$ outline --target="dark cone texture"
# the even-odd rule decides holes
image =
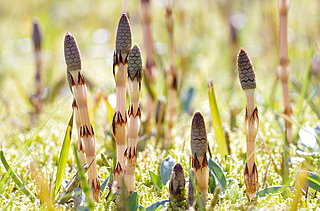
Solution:
[[[256,87],[255,75],[253,67],[249,57],[248,56],[246,52],[242,49],[240,49],[240,51],[238,55],[238,69],[240,82],[242,89],[255,89]]]
[[[128,64],[128,74],[129,78],[133,81],[135,79],[139,82],[141,81],[142,77],[142,64],[141,53],[140,49],[137,44],[134,44],[134,45],[130,51],[129,55]]]
[[[119,21],[117,30],[116,39],[116,50],[117,54],[121,54],[120,53],[124,56],[128,55],[132,44],[131,29],[129,21],[125,13],[123,13]]]
[[[201,113],[200,112],[196,112],[193,117],[191,129],[191,147],[192,155],[197,157],[201,156],[205,156],[206,153],[208,148],[208,144],[206,130],[204,119]]]
[[[64,46],[65,59],[67,66],[67,70],[70,71],[77,70],[81,70],[81,61],[80,52],[78,46],[74,37],[69,33],[68,33],[65,35]]]
[[[185,188],[185,180],[184,171],[182,165],[179,163],[177,163],[174,167],[171,174],[169,186],[170,194],[171,197],[176,198],[180,196],[182,192]]]
[[[33,33],[32,35],[35,49],[38,50],[42,49],[41,48],[41,43],[42,39],[41,32],[39,26],[39,24],[37,20],[34,20],[33,23]]]

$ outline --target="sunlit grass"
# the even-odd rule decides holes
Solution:
[[[0,205],[5,209],[37,210],[46,209],[46,205],[39,201],[38,191],[44,185],[31,176],[30,164],[34,163],[40,176],[47,183],[47,188],[53,191],[58,167],[60,152],[69,118],[71,114],[72,97],[65,78],[65,66],[63,56],[63,37],[67,31],[71,31],[78,39],[83,61],[83,71],[93,86],[89,88],[89,110],[96,137],[97,166],[101,184],[112,172],[116,158],[115,147],[112,137],[111,119],[115,108],[112,98],[115,88],[112,72],[112,60],[117,22],[121,12],[121,1],[97,1],[93,4],[81,1],[64,2],[56,1],[38,1],[26,2],[22,0],[13,2],[4,1],[0,3],[0,39],[2,43],[0,47],[0,142],[2,162],[0,166]],[[143,127],[139,136],[139,141],[146,140],[145,149],[137,154],[136,187],[140,205],[146,208],[155,202],[169,198],[169,187],[168,182],[160,189],[155,186],[150,177],[149,170],[159,177],[161,161],[169,155],[177,162],[181,163],[185,171],[185,177],[189,179],[191,149],[190,140],[191,113],[196,110],[201,110],[206,120],[209,144],[213,158],[224,170],[228,185],[224,195],[214,207],[218,210],[231,210],[248,209],[252,207],[270,209],[285,209],[291,207],[296,191],[288,188],[281,192],[258,198],[256,204],[247,204],[243,174],[243,166],[246,160],[245,133],[243,126],[245,111],[245,100],[237,80],[230,84],[232,77],[236,77],[236,63],[231,62],[231,56],[236,55],[229,47],[229,29],[222,5],[224,1],[194,1],[173,1],[174,35],[176,50],[176,65],[181,77],[178,91],[180,96],[192,87],[195,93],[190,99],[190,112],[177,108],[177,121],[172,129],[173,148],[163,152],[156,147],[155,134],[145,136]],[[243,1],[234,1],[232,9],[238,25],[238,43],[248,51],[255,66],[257,80],[259,84],[256,91],[256,104],[259,109],[260,122],[255,151],[260,185],[259,189],[283,184],[281,174],[281,168],[284,136],[283,123],[283,106],[280,83],[274,87],[273,83],[278,63],[278,2]],[[293,128],[297,139],[298,130],[304,127],[314,127],[319,121],[319,87],[319,79],[308,73],[314,52],[319,51],[320,18],[318,14],[319,2],[315,0],[310,1],[296,0],[291,3],[289,14],[289,57],[291,64],[289,89],[293,104]],[[155,98],[166,95],[164,72],[169,64],[169,50],[165,16],[165,4],[161,1],[152,1],[153,20],[152,31],[155,43],[157,73],[156,84],[152,89]],[[30,113],[33,109],[28,97],[34,92],[34,62],[31,37],[32,21],[37,16],[43,31],[43,84],[48,97],[36,121],[30,121]],[[301,147],[301,143],[291,145],[286,149],[291,158],[288,162],[290,186],[295,187],[296,176],[303,163],[313,172],[320,172],[319,144],[314,148]],[[209,80],[213,80],[222,125],[229,134],[231,154],[221,160],[218,142],[219,136],[212,129],[215,121],[211,121],[210,103],[207,94],[207,84]],[[146,58],[139,12],[140,0],[128,1],[128,7],[134,40],[140,45],[144,60]],[[70,148],[62,181],[63,186],[79,171],[72,147]],[[320,204],[319,193],[309,188],[308,198],[302,197],[300,207],[306,209],[314,209]],[[143,81],[141,92],[141,103],[142,121],[148,106],[147,101],[148,88]],[[97,209],[102,209],[108,204],[104,199],[109,191],[107,186],[102,193],[100,202],[95,204]],[[231,107],[239,111],[235,116],[236,127],[231,131],[230,124],[230,113]],[[76,130],[74,126],[71,146],[77,142]],[[58,209],[70,208],[73,204],[63,204],[56,207]],[[213,198],[213,193],[208,193],[207,207]],[[95,101],[102,92],[101,101]],[[26,194],[35,198],[33,203]],[[298,149],[303,151],[303,155],[297,153]],[[275,92],[271,94],[273,87]]]

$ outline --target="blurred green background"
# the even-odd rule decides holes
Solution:
[[[0,2],[0,127],[1,133],[0,137],[1,147],[7,150],[8,159],[13,163],[36,160],[45,165],[51,166],[55,164],[71,110],[72,96],[66,81],[66,66],[64,61],[63,40],[66,32],[71,32],[76,38],[81,51],[84,76],[94,85],[89,87],[89,104],[94,105],[95,97],[100,93],[111,94],[115,92],[115,86],[112,69],[115,34],[119,18],[122,12],[122,2],[118,0],[101,0],[87,1],[83,0],[59,1],[48,0],[44,1],[36,0],[30,1],[13,0]],[[279,62],[278,55],[278,1],[230,0],[173,0],[174,33],[177,69],[179,74],[179,91],[182,97],[190,88],[194,89],[195,95],[192,102],[192,110],[202,110],[209,120],[210,111],[207,96],[207,81],[212,80],[215,86],[218,103],[223,122],[229,127],[230,111],[234,109],[242,112],[237,118],[242,132],[243,113],[245,106],[245,98],[238,82],[238,75],[235,59],[240,47],[244,48],[251,58],[256,71],[257,83],[257,95],[256,99],[260,112],[261,130],[262,137],[267,136],[272,150],[278,146],[282,131],[273,120],[275,112],[282,113],[283,107],[281,88],[279,82],[274,93],[272,91]],[[320,0],[293,0],[290,5],[288,31],[290,69],[290,78],[302,84],[313,57],[320,47]],[[43,81],[46,93],[50,93],[55,85],[63,78],[65,84],[54,100],[45,104],[43,113],[39,116],[39,121],[31,122],[29,116],[33,109],[28,99],[34,91],[35,62],[32,41],[32,22],[34,18],[38,19],[43,35]],[[168,38],[165,19],[166,0],[153,0],[152,5],[152,32],[154,40],[156,69],[157,73],[156,88],[158,96],[165,95],[164,71],[169,67],[168,46]],[[110,127],[107,118],[108,114],[105,108],[100,106],[91,117],[96,131],[98,152],[109,153],[106,144],[111,142]],[[133,42],[139,43],[145,59],[140,11],[140,0],[128,0],[128,8],[133,36]],[[179,108],[178,121],[175,127],[176,141],[189,139],[190,116],[187,111]],[[307,104],[303,102],[303,110],[300,124],[313,127],[319,120]],[[240,142],[244,147],[243,132],[231,134],[236,152],[241,151],[236,144]],[[299,99],[299,93],[295,92],[290,82],[289,87],[292,95],[294,115],[298,113],[296,103]],[[236,29],[236,44],[232,43],[230,32],[230,24]],[[146,88],[142,87],[142,114],[146,103]],[[320,106],[319,93],[314,93],[316,106]],[[53,174],[54,169],[45,169],[47,177]],[[107,168],[102,165],[100,173],[104,177]],[[28,169],[26,165],[21,164],[21,169]],[[294,116],[297,121],[301,116]],[[318,78],[314,83],[320,84]]]

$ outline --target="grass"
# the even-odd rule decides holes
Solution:
[[[229,30],[225,15],[219,6],[224,1],[192,1],[173,1],[174,35],[176,49],[175,60],[180,79],[178,89],[179,95],[188,94],[188,90],[193,89],[195,94],[189,96],[190,111],[177,106],[176,114],[177,119],[172,129],[173,147],[163,151],[155,147],[156,137],[153,133],[148,134],[143,123],[147,115],[149,87],[155,101],[163,95],[166,97],[164,72],[170,61],[168,53],[168,35],[165,19],[165,6],[159,1],[152,1],[152,32],[154,44],[155,85],[146,86],[150,81],[142,82],[141,101],[142,124],[138,142],[143,143],[137,154],[136,181],[136,192],[131,199],[135,207],[137,203],[145,208],[155,203],[169,199],[169,183],[156,186],[152,180],[149,171],[160,177],[160,167],[162,160],[170,155],[175,161],[183,166],[187,190],[190,167],[190,129],[193,110],[200,110],[205,117],[208,133],[208,140],[212,155],[212,160],[220,165],[226,178],[226,189],[221,189],[218,202],[215,201],[220,182],[219,177],[211,183],[213,191],[208,193],[207,207],[214,206],[216,210],[275,209],[287,209],[297,206],[303,210],[314,209],[320,204],[319,193],[310,187],[308,193],[308,197],[300,197],[300,205],[293,204],[296,193],[296,176],[302,165],[308,168],[304,170],[319,174],[320,168],[319,144],[312,148],[304,146],[299,139],[291,144],[285,149],[289,155],[288,166],[289,185],[278,189],[273,187],[283,185],[281,173],[276,171],[281,169],[284,137],[284,121],[282,96],[280,83],[274,89],[273,83],[278,63],[278,2],[273,1],[268,4],[260,1],[232,1],[233,20],[238,28],[238,44],[248,51],[254,64],[258,83],[255,102],[259,110],[259,132],[257,137],[255,154],[260,186],[258,192],[267,187],[270,194],[259,196],[256,202],[252,204],[248,203],[243,176],[243,166],[246,161],[246,146],[243,118],[245,114],[245,98],[237,80],[230,80],[235,76],[236,64],[229,61],[238,53],[229,48]],[[93,86],[88,89],[88,105],[91,121],[95,129],[97,167],[101,184],[111,174],[116,156],[110,119],[115,109],[115,85],[112,74],[112,60],[117,22],[122,11],[121,2],[115,1],[106,2],[98,0],[93,6],[83,2],[38,1],[26,2],[20,0],[16,2],[1,2],[0,37],[2,44],[0,48],[0,131],[1,154],[0,177],[0,204],[3,209],[45,210],[47,206],[39,201],[38,192],[42,188],[30,173],[30,164],[34,162],[38,173],[47,183],[46,188],[53,190],[62,145],[67,125],[71,112],[72,96],[66,81],[59,92],[52,89],[65,75],[65,67],[63,55],[63,38],[66,32],[70,31],[76,36],[82,53],[83,73]],[[296,0],[291,2],[288,19],[288,53],[291,68],[289,86],[293,114],[292,118],[294,135],[303,127],[315,127],[319,122],[319,112],[320,98],[316,88],[319,81],[317,77],[307,75],[307,69],[315,52],[319,51],[320,35],[318,8],[320,3],[315,0],[310,0],[307,5],[303,0]],[[33,108],[28,98],[34,91],[34,72],[35,68],[31,37],[32,19],[37,16],[43,33],[42,53],[43,51],[42,82],[44,93],[57,93],[53,100],[45,102],[36,121],[31,122],[29,114]],[[219,158],[219,147],[212,129],[213,125],[207,93],[207,80],[213,81],[221,121],[229,135],[231,154],[225,159]],[[146,61],[146,49],[143,44],[143,28],[140,21],[140,1],[128,1],[127,5],[135,42],[139,42],[143,56],[144,66]],[[72,146],[67,160],[62,183],[63,187],[80,169]],[[102,192],[98,203],[91,201],[89,207],[94,205],[98,211],[108,206],[114,207],[112,192],[106,201],[109,191],[108,185]],[[230,108],[236,109],[234,130],[230,130]],[[77,142],[76,127],[73,127],[71,146]],[[55,205],[57,209],[71,208],[72,204]],[[35,197],[34,203],[26,195],[24,187]],[[155,127],[153,112],[150,124],[151,132]],[[99,102],[94,101],[102,92],[103,96]],[[180,97],[177,104],[181,105]],[[96,37],[104,38],[99,41]],[[228,81],[235,81],[232,85]]]

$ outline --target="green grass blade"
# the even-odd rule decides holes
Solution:
[[[8,174],[20,189],[33,203],[36,199],[36,198],[32,193],[25,185],[15,172],[12,169],[5,158],[3,151],[1,149],[0,154],[0,158]]]
[[[100,194],[101,196],[108,185],[109,183],[112,179],[113,175],[112,174],[108,176],[101,185],[100,190]]]
[[[160,207],[162,207],[165,203],[169,203],[169,200],[165,199],[163,200],[161,200],[154,203],[149,206],[144,210],[149,211],[155,211]]]
[[[58,163],[58,167],[56,177],[54,192],[55,197],[56,196],[60,188],[60,186],[62,182],[67,161],[71,143],[72,130],[73,124],[73,117],[74,113],[72,113],[71,117],[68,124],[63,142]]]
[[[218,180],[218,181],[222,187],[222,188],[224,192],[227,188],[227,183],[225,174],[221,166],[211,158],[209,158],[208,161],[209,170],[215,175]]]
[[[133,192],[129,197],[128,201],[128,205],[129,211],[134,211],[138,210],[139,202],[139,197],[137,192]]]
[[[264,189],[260,190],[257,192],[257,196],[262,197],[264,197],[269,194],[273,194],[278,193],[283,191],[287,188],[293,189],[294,188],[288,185],[274,185],[276,186],[271,186]]]
[[[221,155],[222,159],[223,158],[228,154],[227,147],[227,145],[223,130],[220,116],[215,95],[214,87],[212,82],[210,82],[208,88],[208,95],[209,99],[210,107],[212,118],[214,131],[215,133],[216,139],[218,146],[218,150]]]
[[[314,113],[317,115],[318,119],[320,119],[320,110],[315,102],[314,103],[313,97],[308,96],[310,95],[303,94],[305,95],[300,94],[302,97],[303,95],[305,99]],[[295,79],[292,83],[292,85],[296,92],[301,93],[302,93],[302,88],[303,90],[302,86],[300,82],[296,80]]]
[[[108,99],[107,98],[103,98],[103,100],[105,104],[107,110],[108,120],[110,123],[111,125],[112,123],[114,112],[114,110],[111,105]]]
[[[308,185],[308,186],[317,191],[320,191],[320,175],[314,172],[306,171],[305,170],[301,170],[301,172],[305,172],[306,173],[306,177]]]
[[[149,174],[151,178],[152,183],[156,186],[154,187],[156,187],[160,190],[162,189],[163,185],[161,180],[160,177],[151,171],[149,171]]]
[[[84,193],[86,197],[86,207],[90,210],[94,210],[95,206],[95,204],[92,197],[92,192],[85,175],[85,171],[81,165],[78,155],[77,151],[77,147],[75,143],[73,146],[74,155],[76,164],[78,171],[78,176],[80,183],[81,186]]]
[[[172,170],[172,168],[173,168],[175,164],[175,160],[170,156],[166,157],[161,163],[160,170],[160,177],[163,184],[165,186],[168,181],[169,181]]]
[[[310,82],[311,78],[311,68],[308,68],[305,74],[306,74],[302,84],[299,99],[297,105],[298,110],[297,115],[297,117],[302,118],[303,108],[303,102],[304,102],[307,95],[308,89],[309,88],[308,86]]]

